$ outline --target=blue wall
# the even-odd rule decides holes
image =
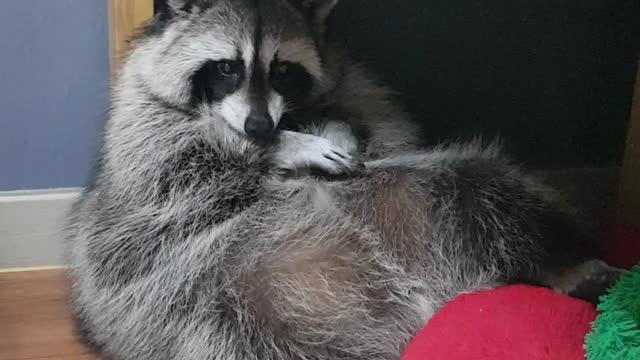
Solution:
[[[87,176],[95,149],[98,130],[101,126],[107,109],[109,64],[108,59],[108,39],[107,0],[3,0],[0,12],[0,190],[36,189],[83,186]]]

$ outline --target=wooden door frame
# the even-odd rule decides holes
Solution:
[[[108,0],[109,18],[109,50],[111,74],[116,74],[122,54],[126,52],[128,46],[128,42],[138,28],[148,19],[153,16],[154,4],[154,0]]]
[[[631,224],[640,225],[640,62],[637,67],[637,71],[634,92],[631,109],[624,160],[621,175],[618,204],[617,208],[620,220]]]
[[[620,217],[623,221],[640,224],[640,66],[639,64],[632,107],[623,167],[621,173],[621,177],[617,209]],[[126,50],[128,46],[128,41],[133,35],[136,29],[153,15],[154,7],[154,0],[109,0],[110,52],[110,61],[112,75],[117,71],[120,57]]]

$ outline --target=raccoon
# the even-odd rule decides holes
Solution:
[[[522,172],[493,146],[455,145],[427,150],[411,150],[413,131],[401,110],[390,103],[384,89],[373,84],[358,68],[326,50],[322,37],[324,22],[337,0],[170,0],[168,9],[149,22],[133,42],[112,92],[112,107],[106,126],[95,176],[69,214],[66,241],[70,301],[77,330],[102,358],[120,360],[206,359],[211,360],[396,360],[407,343],[441,305],[461,293],[520,281],[554,286],[558,274],[594,258],[593,242],[581,231],[564,202],[552,191]],[[288,177],[281,172],[311,167],[346,176],[335,180],[305,176]],[[290,125],[279,124],[289,115]],[[284,130],[293,125],[300,131]]]

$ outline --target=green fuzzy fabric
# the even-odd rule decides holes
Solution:
[[[636,266],[630,271],[622,275],[620,279],[607,295],[601,297],[598,307],[599,314],[592,326],[592,330],[585,340],[585,351],[588,360],[640,360],[640,266]]]

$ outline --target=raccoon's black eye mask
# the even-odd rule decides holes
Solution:
[[[302,65],[286,61],[281,61],[276,58],[271,64],[270,73],[270,83],[273,89],[285,98],[285,100],[294,104],[300,104],[308,97],[313,85],[313,81],[311,76]]]
[[[221,60],[219,61],[209,60],[202,65],[194,74],[191,79],[191,95],[192,103],[208,103],[221,100],[228,95],[232,94],[240,88],[244,80],[245,74],[244,63],[240,60]]]

